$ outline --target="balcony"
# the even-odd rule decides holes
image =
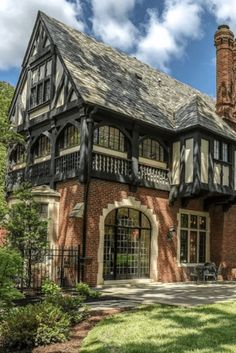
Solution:
[[[132,165],[132,160],[95,152],[92,153],[92,165],[91,176],[94,178],[116,181],[124,183],[132,184],[133,180]],[[30,165],[27,172],[27,179],[26,176],[25,169],[16,170],[8,173],[7,180],[7,190],[11,191],[14,186],[18,185],[24,181],[29,181],[34,186],[39,185],[48,184],[53,177],[50,173],[51,167],[51,159],[37,164]],[[146,165],[139,163],[138,168],[138,185],[168,191],[169,189],[169,185],[168,170]],[[55,166],[54,181],[60,181],[78,177],[79,173],[79,160],[80,156],[79,151],[75,152],[55,158]]]

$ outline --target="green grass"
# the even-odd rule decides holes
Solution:
[[[88,335],[85,339],[82,346],[81,353],[191,353],[236,353],[236,302],[225,303],[192,308],[175,307],[159,305],[146,307],[142,307],[134,311],[127,312],[107,318],[99,323]]]

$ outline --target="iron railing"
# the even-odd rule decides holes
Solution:
[[[44,249],[29,248],[21,250],[23,261],[23,270],[21,276],[16,279],[17,287],[22,290],[31,289],[37,290],[41,289],[43,282],[47,279],[51,280],[63,288],[71,288],[75,287],[76,283],[80,282],[80,259],[81,261],[80,252],[80,246],[75,247],[48,247]]]

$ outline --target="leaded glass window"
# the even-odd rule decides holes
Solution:
[[[163,148],[158,141],[151,139],[147,138],[142,141],[139,146],[139,156],[142,157],[154,160],[163,162],[164,160],[164,150]]]
[[[103,147],[113,150],[119,151],[124,153],[126,149],[125,144],[125,137],[122,132],[118,129],[110,126],[102,126],[94,131],[94,144]]]
[[[39,138],[35,144],[33,150],[33,158],[35,159],[47,156],[49,156],[51,152],[51,143],[48,137],[44,135],[43,135],[39,137]]]
[[[63,130],[59,138],[59,149],[61,150],[77,146],[79,146],[80,142],[80,136],[79,129],[73,125],[69,125]]]
[[[180,215],[180,232],[179,230],[180,238],[180,262],[185,263],[203,263],[206,261],[207,245],[208,223],[208,218],[205,214],[201,215],[193,213],[194,212],[186,213],[182,212]]]
[[[45,62],[32,69],[31,78],[31,82],[30,103],[30,108],[33,108],[41,104],[46,102],[50,99],[51,93],[51,78],[52,64],[52,60],[50,59]]]

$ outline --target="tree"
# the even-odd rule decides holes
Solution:
[[[19,253],[15,250],[11,249],[5,246],[0,248],[0,320],[2,314],[1,310],[4,309],[5,305],[10,305],[13,300],[22,297],[21,293],[15,288],[14,277],[19,276],[22,270],[22,259]]]
[[[7,239],[11,246],[18,249],[22,252],[27,249],[41,249],[46,247],[47,243],[48,225],[48,221],[40,218],[40,209],[39,211],[40,204],[35,201],[30,187],[29,185],[22,185],[18,190],[14,192],[13,196],[15,201],[11,204],[8,207],[7,215],[5,216],[4,227],[7,232]]]
[[[8,111],[14,92],[14,88],[9,84],[5,82],[0,82],[0,215],[6,206],[5,197],[5,189],[4,191],[5,182],[6,164],[7,148],[12,144],[23,140],[22,136],[21,136],[11,129],[9,124],[8,117]]]

